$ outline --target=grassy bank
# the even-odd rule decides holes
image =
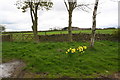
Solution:
[[[58,77],[81,77],[85,78],[89,77],[95,77],[100,75],[101,74],[111,74],[118,71],[118,61],[120,61],[120,60],[118,57],[118,44],[120,44],[120,43],[108,41],[100,41],[95,43],[95,49],[93,50],[89,48],[86,50],[84,54],[80,55],[78,54],[74,54],[70,57],[65,53],[68,48],[77,48],[75,47],[86,45],[84,46],[89,46],[89,43],[87,42],[71,42],[73,43],[65,42],[50,42],[35,44],[36,43],[31,43],[23,42],[25,43],[17,42],[3,42],[3,61],[7,61],[13,59],[19,59],[24,60],[27,66],[25,68],[28,72],[32,72],[32,73],[36,74],[37,77],[43,77],[43,76],[40,74],[45,73],[44,77],[55,78]]]

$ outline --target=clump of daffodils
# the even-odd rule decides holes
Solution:
[[[82,53],[80,54],[84,53],[87,48],[87,46],[80,46],[76,48],[69,48],[66,52],[66,54],[71,54],[78,53]]]
[[[72,54],[76,52],[76,50],[77,49],[73,48],[74,49],[70,48],[66,51],[66,55],[68,53],[72,53]]]
[[[77,49],[78,52],[85,52],[83,51],[87,49],[87,47],[85,46],[79,46]]]

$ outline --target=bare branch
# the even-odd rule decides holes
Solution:
[[[76,6],[77,8],[82,10],[86,12],[89,12],[89,10],[92,10],[89,6],[94,4],[81,4]],[[87,11],[87,9],[88,9],[88,10]]]
[[[98,12],[98,13],[95,14],[97,15],[101,13],[102,12]]]
[[[110,0],[114,2],[119,2],[119,0]]]
[[[66,4],[65,0],[64,1],[65,5],[67,9],[67,11],[69,11],[67,3]]]
[[[31,1],[30,3],[29,1],[30,13],[32,21],[33,24],[34,22],[33,14],[32,11],[33,13],[32,6]]]
[[[79,9],[83,10],[81,11],[89,12],[88,9],[87,11],[85,7],[79,7]]]

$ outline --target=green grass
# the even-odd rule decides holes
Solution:
[[[42,35],[47,35],[60,34],[68,34],[68,31],[51,31],[47,32],[40,32],[37,34]],[[116,31],[118,30],[116,29],[109,29],[105,30],[96,30],[96,33],[103,34],[112,34]],[[91,30],[75,30],[71,32],[74,34],[79,33],[84,33],[91,34]],[[22,33],[25,34],[34,34],[32,33]],[[18,34],[23,34],[21,33],[15,33]]]
[[[93,78],[98,76],[101,74],[111,74],[118,71],[118,61],[120,61],[120,60],[118,57],[118,44],[120,44],[120,43],[108,41],[100,41],[95,43],[95,49],[88,48],[85,52],[85,53],[81,55],[77,54],[73,54],[73,55],[74,56],[70,57],[66,54],[65,53],[67,49],[71,47],[72,48],[78,47],[79,45],[83,46],[82,45],[90,46],[88,42],[71,42],[73,43],[67,42],[44,42],[36,44],[37,43],[21,42],[3,42],[3,61],[8,61],[12,59],[20,59],[24,61],[25,61],[27,66],[25,68],[28,72],[37,73],[47,73],[49,74],[44,77],[52,78],[63,77],[72,77]],[[39,77],[41,77],[40,75]]]
[[[118,29],[109,29],[105,30],[96,30],[96,33],[103,34],[112,34]],[[68,31],[55,31],[51,32],[46,32],[47,35],[58,34],[68,34]],[[75,30],[71,32],[74,34],[79,33],[84,33],[91,34],[91,30]],[[40,32],[37,34],[44,35],[45,35],[45,32]]]

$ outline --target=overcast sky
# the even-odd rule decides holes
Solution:
[[[32,25],[30,16],[29,11],[25,13],[22,13],[22,11],[18,9],[17,8],[14,4],[15,4],[17,0],[1,0],[0,3],[0,24],[5,25],[6,29],[6,31],[29,31],[33,29],[31,29],[31,25]],[[57,27],[62,28],[68,26],[68,14],[64,3],[63,0],[52,0],[54,4],[52,9],[48,11],[40,11],[39,9],[38,20],[38,30],[49,30],[51,28]],[[117,27],[118,25],[118,3],[110,0],[99,0],[100,2],[99,8],[98,9],[97,22],[97,28],[113,27]],[[89,11],[89,13],[83,11],[79,9],[75,9],[73,13],[73,20],[72,26],[78,27],[81,28],[91,28],[92,24],[92,11]],[[77,3],[93,3],[96,1],[94,0],[78,0],[79,2]],[[93,8],[93,6],[90,7]]]

